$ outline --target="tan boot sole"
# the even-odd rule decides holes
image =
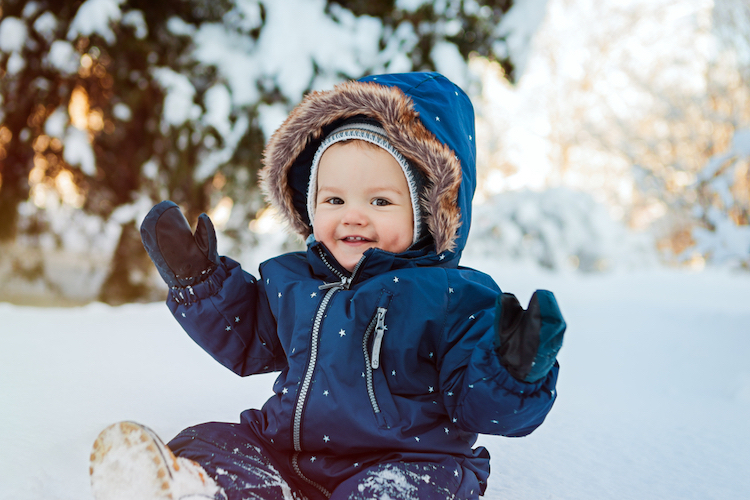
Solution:
[[[176,500],[173,494],[173,476],[180,468],[177,459],[152,430],[133,422],[121,422],[112,425],[103,430],[95,440],[90,459],[90,472],[93,496],[97,500]]]

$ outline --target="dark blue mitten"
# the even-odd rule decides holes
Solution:
[[[527,310],[523,309],[516,297],[512,294],[504,293],[498,296],[496,303],[495,332],[496,336],[495,344],[501,363],[516,379],[527,382],[535,382],[545,377],[555,362],[557,354],[561,347],[566,326],[553,293],[545,290],[537,290],[532,296]]]
[[[170,201],[162,201],[151,209],[141,225],[141,236],[145,248],[164,281],[171,287],[182,287],[195,285],[206,279],[220,263],[216,247],[216,234],[212,223],[207,215],[203,214],[199,217],[195,234],[192,233],[190,226],[177,205]]]

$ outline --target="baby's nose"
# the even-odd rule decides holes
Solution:
[[[365,224],[367,220],[363,210],[356,206],[349,206],[345,212],[342,218],[342,223],[347,224],[357,224],[361,225]]]

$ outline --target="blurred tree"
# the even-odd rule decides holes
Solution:
[[[8,248],[40,247],[38,255],[21,250],[0,256],[16,272],[35,270],[26,274],[66,294],[48,255],[75,248],[78,257],[105,253],[111,262],[106,272],[91,270],[98,300],[113,303],[155,299],[162,293],[153,286],[151,266],[141,247],[137,225],[153,203],[168,197],[184,207],[190,221],[202,212],[222,207],[225,218],[217,217],[217,226],[238,245],[252,243],[253,236],[243,229],[261,207],[255,177],[266,137],[307,90],[378,71],[438,70],[463,76],[466,58],[473,52],[498,60],[511,76],[514,69],[497,24],[512,5],[512,0],[446,0],[439,2],[350,1],[190,0],[152,2],[141,0],[4,0],[0,12],[0,241]]]
[[[2,67],[3,130],[8,139],[0,173],[3,180],[0,192],[0,239],[14,240],[19,230],[32,239],[53,231],[49,212],[66,201],[66,192],[60,192],[60,175],[73,181],[66,186],[80,196],[67,199],[76,208],[107,221],[115,209],[130,203],[142,192],[156,195],[160,190],[197,213],[208,204],[204,184],[190,181],[197,162],[192,158],[201,143],[178,147],[180,133],[193,132],[190,122],[176,127],[160,127],[164,92],[150,68],[162,66],[188,71],[192,65],[184,56],[190,39],[169,33],[167,20],[175,15],[195,24],[219,20],[229,4],[198,0],[159,3],[131,0],[121,11],[117,1],[68,2],[57,0],[29,1],[4,1],[2,16]],[[137,245],[131,243],[138,231],[121,231],[116,254],[118,258],[99,298],[112,303],[131,300],[146,293],[147,281],[131,277],[145,274],[147,263]],[[153,179],[144,179],[142,169],[151,160],[166,175]],[[36,209],[19,222],[19,206],[31,197]],[[9,47],[8,38],[19,38],[17,47]],[[166,190],[156,184],[164,180]]]
[[[724,151],[713,156],[699,174],[696,184],[698,201],[694,208],[695,215],[701,223],[692,229],[691,236],[695,243],[695,248],[691,249],[702,257],[719,264],[728,264],[750,270],[750,129],[746,128],[734,132],[731,145]],[[687,251],[683,258],[688,259],[696,257]]]
[[[712,12],[713,20],[713,30],[726,54],[731,58],[738,69],[745,84],[750,85],[750,4],[744,0],[714,0]]]
[[[512,82],[515,78],[515,68],[512,60],[508,57],[499,57],[508,51],[501,47],[507,36],[498,32],[497,28],[504,16],[513,5],[513,0],[458,1],[416,2],[413,10],[397,7],[395,0],[368,1],[364,0],[328,0],[329,7],[335,4],[347,9],[357,16],[367,15],[375,17],[381,20],[384,30],[379,42],[381,47],[385,47],[391,35],[403,25],[410,25],[413,32],[419,34],[419,40],[408,53],[414,70],[437,70],[435,47],[441,42],[446,41],[456,45],[460,54],[465,60],[473,53],[498,61]]]
[[[741,207],[745,206],[747,171],[742,161],[732,161],[731,168],[716,170],[712,158],[721,157],[730,147],[734,133],[750,124],[750,84],[740,76],[748,73],[750,50],[750,10],[744,0],[717,0],[714,6],[731,5],[731,39],[735,41],[735,57],[727,57],[726,51],[716,44],[716,20],[711,3],[668,0],[643,0],[630,3],[556,0],[550,3],[551,12],[536,41],[536,55],[542,62],[531,83],[537,87],[520,89],[529,100],[539,104],[535,110],[543,117],[551,167],[546,181],[550,185],[562,184],[596,192],[599,199],[607,201],[631,227],[654,230],[668,260],[682,260],[681,254],[695,245],[692,230],[697,226],[710,228],[718,210],[735,224],[746,224]],[[712,175],[722,171],[722,182],[710,182],[703,172],[708,164]],[[731,179],[731,189],[712,195],[711,191]]]
[[[730,264],[750,270],[750,127],[750,60],[750,5],[742,0],[715,0],[712,11],[712,31],[718,40],[716,61],[712,64],[711,93],[715,111],[726,117],[722,124],[730,141],[709,159],[698,174],[695,184],[698,199],[693,211],[700,223],[691,233],[697,252],[714,262]]]

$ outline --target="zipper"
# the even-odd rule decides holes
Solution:
[[[317,489],[322,493],[328,498],[333,494],[326,489],[326,488],[305,476],[301,470],[299,464],[298,460],[300,452],[295,452],[292,458],[292,465],[294,470],[300,478],[309,484]]]
[[[301,451],[301,421],[303,411],[312,380],[317,360],[320,328],[325,311],[333,295],[339,290],[343,289],[343,284],[339,283],[336,286],[329,288],[320,304],[316,313],[311,336],[310,347],[310,352],[306,369],[300,389],[298,392],[294,415],[293,426],[293,443],[295,451]]]
[[[371,364],[373,370],[379,369],[380,361],[380,352],[383,338],[385,331],[385,325],[384,320],[387,309],[379,307],[377,311],[375,331],[375,335],[373,345]]]
[[[371,321],[363,337],[363,350],[365,361],[365,376],[368,395],[373,411],[377,416],[381,411],[375,395],[373,376],[373,371],[379,367],[380,348],[385,329],[384,320],[387,309],[379,306],[376,314]],[[375,338],[373,344],[373,354],[371,358],[368,346],[369,338],[375,331]]]
[[[321,324],[329,303],[335,293],[340,290],[348,290],[358,270],[366,258],[362,256],[352,272],[351,276],[347,276],[335,268],[326,258],[323,250],[319,249],[318,253],[321,259],[331,272],[340,278],[340,282],[326,283],[319,286],[319,290],[327,290],[316,312],[310,342],[310,352],[306,369],[297,397],[295,405],[293,423],[293,444],[295,452],[292,458],[292,466],[299,477],[323,493],[327,498],[332,494],[322,486],[305,476],[298,463],[298,458],[301,451],[301,432],[302,416],[312,381],[317,361],[320,331]]]
[[[292,459],[292,464],[295,471],[299,477],[319,490],[328,497],[332,495],[325,488],[305,476],[301,470],[298,463],[298,458],[301,451],[301,431],[302,415],[311,384],[317,360],[320,329],[321,323],[328,305],[333,295],[338,291],[345,288],[345,283],[343,279],[341,283],[334,283],[328,289],[320,304],[316,313],[311,336],[310,347],[310,352],[304,377],[297,395],[293,421],[293,444],[295,452]]]
[[[340,279],[340,282],[328,283],[319,286],[319,290],[323,290],[341,285],[344,289],[348,290],[350,287],[356,276],[358,271],[366,259],[367,258],[363,255],[357,263],[349,276],[348,276],[331,264],[326,257],[323,248],[318,248],[318,254],[322,261],[330,271]]]

